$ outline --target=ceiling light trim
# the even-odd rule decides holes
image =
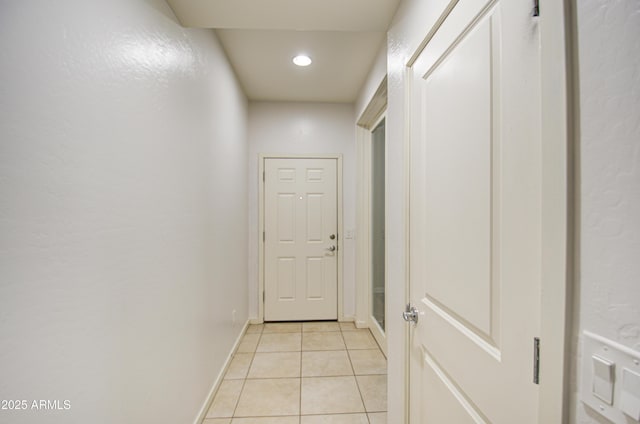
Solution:
[[[300,67],[306,67],[312,64],[312,60],[309,55],[303,54],[297,54],[292,60],[292,62],[296,65]]]

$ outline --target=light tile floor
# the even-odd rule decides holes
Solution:
[[[251,325],[244,336],[220,386],[203,424],[386,424],[387,362],[369,330],[356,329],[353,323],[321,322],[304,322],[300,323],[269,323],[262,325]]]

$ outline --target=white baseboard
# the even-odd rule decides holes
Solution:
[[[356,328],[360,329],[364,329],[369,328],[369,322],[365,320],[358,320],[356,317],[352,316],[347,316],[349,317],[344,317],[342,321],[340,322],[353,322]]]
[[[250,318],[248,322],[250,323],[248,324],[255,325],[262,324],[265,322],[264,321],[257,318]],[[353,316],[345,316],[338,320],[340,322],[353,322],[355,321],[355,317]]]
[[[203,405],[197,416],[196,420],[193,424],[202,424],[210,407],[216,393],[220,385],[238,347],[251,321],[247,320],[244,325],[229,354],[226,359],[222,368],[215,380]]]
[[[362,321],[356,320],[355,323],[356,328],[362,329],[369,328],[369,326],[367,321]]]

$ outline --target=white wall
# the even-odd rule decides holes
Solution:
[[[580,172],[579,281],[575,301],[577,316],[574,337],[587,330],[640,351],[640,12],[640,2],[633,0],[617,0],[613,1],[586,0],[576,1],[578,30],[580,133],[581,167]],[[574,402],[578,403],[573,412],[572,423],[607,423],[576,400],[578,389],[576,367],[573,378]],[[574,363],[577,367],[579,347],[574,346]]]
[[[100,2],[62,1],[1,2],[0,9],[0,284],[0,399],[71,400],[70,411],[0,411],[0,423],[189,423],[195,420],[247,316],[246,230],[247,214],[246,118],[247,103],[212,31],[182,29],[163,0],[113,0]],[[239,323],[231,323],[233,308]]]
[[[249,316],[258,317],[258,220],[259,210],[258,199],[259,179],[258,174],[259,154],[343,154],[343,228],[345,232],[355,228],[355,133],[353,104],[268,102],[251,102],[249,108],[249,244]],[[355,311],[355,239],[347,240],[343,238],[343,311],[346,318],[353,318]]]
[[[381,45],[374,61],[372,65],[355,102],[355,116],[356,122],[360,117],[369,104],[373,96],[383,80],[387,73],[387,41],[385,36],[385,39]]]
[[[404,422],[404,392],[396,389],[404,385],[405,371],[403,367],[405,354],[405,339],[406,324],[401,317],[407,298],[406,286],[407,278],[405,265],[407,257],[405,230],[406,226],[406,199],[408,188],[405,183],[407,168],[404,151],[405,103],[405,65],[431,27],[440,15],[447,1],[443,0],[424,1],[420,0],[406,0],[401,2],[388,33],[387,45],[388,101],[386,124],[388,149],[387,164],[387,201],[390,206],[387,212],[387,247],[389,254],[387,261],[388,288],[387,307],[388,383],[388,416],[398,423]]]

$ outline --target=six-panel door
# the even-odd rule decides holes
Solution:
[[[331,320],[337,319],[337,254],[338,249],[337,202],[337,159],[279,158],[266,158],[265,163],[264,199],[265,257],[264,263],[265,287],[264,320],[269,321]]]

